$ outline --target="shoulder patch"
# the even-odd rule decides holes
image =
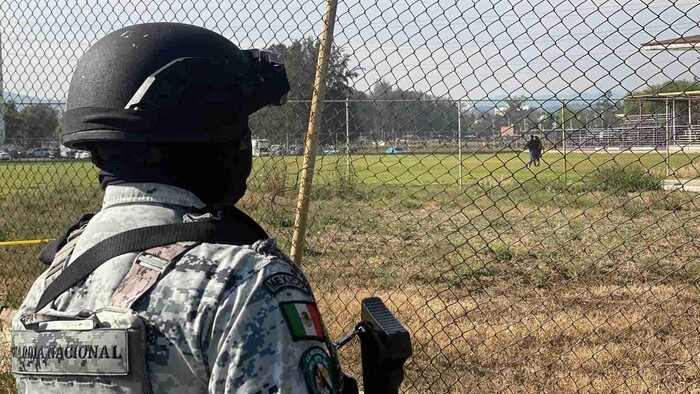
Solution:
[[[309,283],[301,276],[285,272],[280,272],[272,274],[263,281],[266,288],[274,295],[286,288],[291,288],[311,295],[312,293]]]
[[[333,379],[332,363],[328,354],[325,350],[317,346],[315,346],[308,349],[302,356],[300,364],[310,394],[333,394],[337,392]]]
[[[315,303],[307,302],[281,302],[279,305],[286,322],[290,331],[293,341],[306,340],[316,340],[323,341],[325,337],[323,328],[318,310]]]

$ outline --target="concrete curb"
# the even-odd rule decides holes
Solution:
[[[679,190],[691,192],[696,192],[700,193],[700,179],[665,179],[662,183],[663,189],[669,191],[675,190]]]

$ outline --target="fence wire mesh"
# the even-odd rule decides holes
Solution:
[[[697,78],[700,6],[696,0],[667,2],[565,1],[341,1],[336,26],[303,261],[331,335],[336,338],[351,330],[358,318],[361,298],[380,295],[412,332],[414,355],[407,365],[404,391],[425,393],[510,392],[695,392],[700,391],[700,287],[700,83]],[[222,2],[189,1],[87,2],[0,0],[1,54],[0,179],[0,242],[57,237],[84,212],[99,210],[102,192],[87,153],[68,150],[59,145],[60,122],[70,77],[80,55],[100,37],[120,27],[141,22],[175,21],[204,26],[224,35],[243,48],[268,48],[285,60],[292,88],[288,105],[262,110],[251,119],[256,152],[248,194],[239,205],[264,225],[288,251],[294,224],[294,212],[324,7],[323,3],[300,0],[283,3],[265,0]],[[41,245],[0,245],[0,306],[17,307],[42,266],[34,259]],[[342,350],[341,359],[349,373],[360,377],[359,347]],[[540,137],[542,153],[528,141],[532,135]],[[6,377],[8,356],[6,346],[0,353]]]

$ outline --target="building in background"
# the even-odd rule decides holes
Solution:
[[[515,135],[515,127],[511,125],[512,126],[501,126],[500,129],[500,136],[503,137],[514,137]]]
[[[694,35],[690,36],[686,36],[663,40],[654,40],[641,45],[641,49],[652,51],[665,51],[678,50],[683,51],[700,49],[700,35]]]
[[[650,88],[639,92],[633,92],[624,97],[622,101],[623,108],[619,108],[622,112],[615,115],[617,119],[611,127],[589,127],[590,123],[584,122],[585,127],[576,128],[567,133],[567,149],[585,149],[596,150],[600,149],[644,151],[665,150],[668,156],[670,150],[700,152],[700,90],[697,82],[689,81],[690,85],[684,89],[682,85],[672,86],[677,81],[672,79],[666,82],[670,88],[662,87],[656,91]],[[700,50],[700,35],[693,35],[650,41],[639,45],[644,51],[689,52]],[[654,62],[654,57],[650,57],[649,61]]]

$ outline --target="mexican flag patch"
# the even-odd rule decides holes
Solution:
[[[311,339],[318,340],[323,340],[324,336],[323,328],[321,322],[317,307],[315,303],[303,302],[281,302],[280,306],[291,333],[292,337],[294,341]]]

